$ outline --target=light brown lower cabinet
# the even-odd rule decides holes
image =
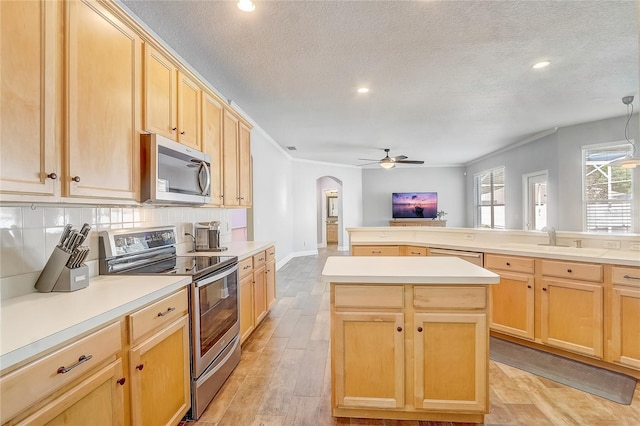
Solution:
[[[266,289],[267,309],[270,310],[276,302],[276,264],[275,259],[267,262],[266,267],[265,275],[266,283]]]
[[[275,246],[271,247],[239,262],[239,282],[238,287],[239,299],[240,334],[242,343],[248,338],[255,329],[264,319],[275,302],[276,296]]]
[[[123,317],[117,321],[69,343],[57,350],[0,377],[1,409],[0,424],[49,425],[85,425],[89,424],[112,425],[177,425],[190,407],[190,365],[188,299],[186,289],[182,289]],[[124,334],[124,322],[129,328]]]
[[[47,404],[23,420],[16,423],[16,425],[44,425],[53,426],[89,424],[93,421],[106,425],[120,426],[125,424],[124,397],[124,385],[127,380],[123,377],[122,360],[118,359],[97,371],[66,392],[60,397]]]
[[[132,425],[175,425],[181,420],[190,407],[190,367],[189,338],[189,316],[183,316],[175,322],[164,328],[132,348],[129,352],[131,387],[131,397]]]
[[[476,422],[482,422],[488,407],[488,347],[487,290],[485,286],[463,285],[418,285],[384,284],[376,285],[331,283],[331,321],[332,415],[339,417],[352,417]]]
[[[249,274],[241,278],[238,286],[239,298],[239,311],[240,333],[241,343],[245,341],[248,338],[255,328],[255,320],[253,312],[254,311],[253,292],[253,274]]]

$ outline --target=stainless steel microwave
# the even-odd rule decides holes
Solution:
[[[189,204],[202,205],[210,202],[211,173],[210,166],[211,162],[210,157],[202,152],[178,143],[160,135],[154,134],[141,134],[141,202],[151,204]]]

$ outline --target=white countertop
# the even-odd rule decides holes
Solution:
[[[214,256],[218,255],[225,256],[238,256],[239,260],[243,260],[276,244],[274,242],[248,241],[232,241],[230,242],[225,242],[221,243],[221,247],[227,247],[227,250],[214,252],[199,251],[195,254],[200,255],[209,255]]]
[[[83,333],[108,323],[191,283],[190,277],[165,275],[157,276],[92,276],[88,287],[72,292],[34,293],[2,301],[0,308],[0,370],[3,370],[52,348]]]
[[[350,236],[351,245],[409,245],[479,252],[575,261],[632,266],[640,266],[640,250],[623,249],[609,249],[602,247],[586,246],[582,248],[558,246],[548,246],[543,244],[547,239],[546,234],[521,231],[495,231],[491,233],[475,229],[455,228],[408,227],[374,227],[370,228],[347,228]],[[567,244],[573,244],[572,239],[586,239],[591,236],[583,234],[569,234],[565,239]],[[608,236],[597,235],[600,239],[609,238],[613,240],[624,238],[630,240],[638,237],[633,235],[627,236],[614,235]],[[589,244],[603,244],[603,241],[596,241]]]
[[[421,257],[377,256],[373,257],[365,256],[336,256],[327,258],[322,274],[326,282],[343,283],[387,283],[410,284],[497,284],[499,280],[499,275],[463,260],[452,257]]]

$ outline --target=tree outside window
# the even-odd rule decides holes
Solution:
[[[633,169],[612,166],[611,162],[626,155],[631,153],[631,146],[627,144],[612,143],[603,145],[592,145],[583,147],[583,166],[584,173],[583,177],[584,193],[584,230],[590,232],[633,232],[632,225],[632,219]]]

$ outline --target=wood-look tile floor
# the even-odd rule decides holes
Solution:
[[[200,426],[227,425],[239,426],[366,425],[429,426],[436,425],[462,425],[455,423],[333,418],[330,411],[329,302],[329,288],[322,282],[321,273],[327,255],[347,255],[329,247],[321,250],[319,255],[292,259],[277,274],[277,301],[270,313],[243,346],[241,362],[199,420],[188,424]],[[566,425],[597,426],[640,425],[640,385],[636,387],[633,403],[629,406],[617,404],[511,367],[490,361],[490,413],[485,416],[485,425]]]

